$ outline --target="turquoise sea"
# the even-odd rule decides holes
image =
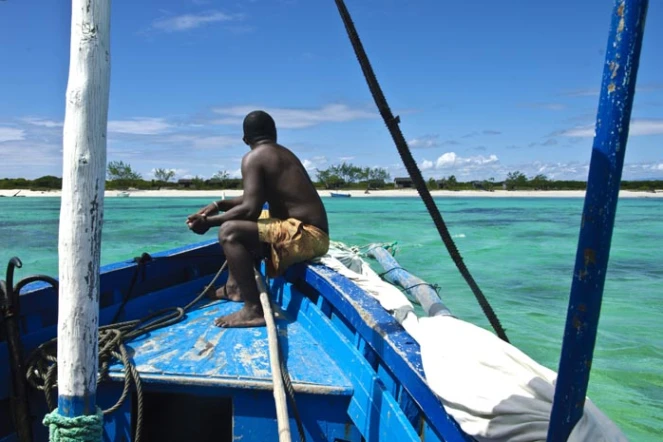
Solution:
[[[557,370],[583,202],[582,199],[474,198],[440,198],[436,200],[468,268],[496,311],[512,343],[549,368]],[[619,205],[605,290],[599,331],[588,395],[600,409],[616,422],[632,441],[659,441],[663,430],[663,245],[663,199],[621,199]],[[485,327],[489,326],[471,292],[448,255],[424,206],[418,198],[366,198],[326,199],[325,203],[329,214],[332,239],[352,245],[398,241],[399,250],[396,256],[401,265],[426,280],[440,286],[442,299],[459,318]],[[106,198],[103,232],[102,264],[109,263],[214,237],[213,231],[202,237],[188,231],[184,222],[186,216],[210,201],[198,198]],[[10,256],[19,256],[25,265],[18,277],[36,273],[57,274],[57,241],[60,198],[0,198],[0,263],[3,269]]]

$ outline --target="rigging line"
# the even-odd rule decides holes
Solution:
[[[509,342],[505,331],[491,306],[467,268],[447,228],[445,223],[426,186],[420,171],[410,152],[406,141],[399,127],[400,117],[394,117],[374,73],[348,10],[343,0],[335,0],[340,15],[369,88],[382,117],[393,138],[400,156],[424,203],[451,257],[462,275],[470,287],[483,311],[496,333],[502,340]]]

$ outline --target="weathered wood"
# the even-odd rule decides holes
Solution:
[[[280,442],[291,442],[288,413],[285,391],[279,360],[278,337],[269,296],[261,274],[254,268],[255,278],[260,294],[260,298],[266,322],[270,355],[270,363],[274,388],[274,396],[276,409],[279,439]]]
[[[63,135],[63,175],[61,209],[59,231],[59,271],[58,350],[58,410],[62,416],[76,416],[95,413],[98,342],[99,275],[106,160],[106,139],[110,76],[110,0],[72,0],[72,10],[69,77],[66,95],[66,110]]]

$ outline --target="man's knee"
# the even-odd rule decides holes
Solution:
[[[223,223],[219,230],[218,237],[221,244],[229,242],[238,241],[239,231],[238,224],[234,221],[228,221]]]
[[[223,223],[219,230],[218,236],[220,244],[229,243],[242,243],[251,249],[259,247],[253,243],[258,241],[259,234],[257,232],[256,224],[247,221],[234,220]]]

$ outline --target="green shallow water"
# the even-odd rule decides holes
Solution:
[[[441,198],[436,200],[468,268],[496,311],[512,343],[549,368],[557,370],[579,229],[583,199],[473,198]],[[660,253],[663,243],[663,199],[622,199],[619,204],[604,295],[600,325],[588,395],[598,407],[619,425],[632,441],[660,440],[663,429],[663,262]],[[471,292],[448,255],[424,206],[418,198],[376,198],[326,199],[332,239],[354,245],[398,241],[399,250],[396,256],[402,266],[429,282],[440,285],[442,299],[459,318],[485,327],[489,326]],[[190,233],[184,223],[184,217],[210,201],[198,198],[106,198],[101,264],[108,263],[215,237],[211,231],[203,237]],[[0,198],[0,262],[3,267],[11,256],[19,256],[25,265],[18,277],[36,273],[57,274],[57,240],[60,202],[58,198]]]

